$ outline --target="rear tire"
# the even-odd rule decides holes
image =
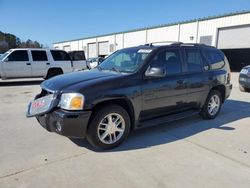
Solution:
[[[94,116],[90,124],[89,125],[87,132],[87,139],[90,144],[96,148],[101,149],[111,149],[118,146],[119,145],[128,137],[130,130],[130,118],[126,110],[124,110],[121,106],[115,105],[111,105],[103,108],[98,111]]]
[[[51,69],[53,70],[49,70],[45,79],[46,79],[46,80],[58,75],[63,74],[63,71],[59,69]]]
[[[221,94],[218,90],[211,90],[202,109],[200,113],[201,117],[204,119],[213,119],[219,114],[221,107],[222,103],[222,99]]]

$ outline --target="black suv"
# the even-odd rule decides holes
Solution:
[[[139,128],[165,123],[193,115],[198,113],[205,119],[214,119],[218,114],[222,104],[229,96],[232,89],[229,64],[224,54],[216,48],[200,44],[192,44],[175,43],[168,45],[164,45],[158,46],[150,44],[118,50],[107,58],[96,69],[89,71],[75,72],[55,77],[49,80],[44,81],[41,85],[42,90],[29,105],[27,115],[29,117],[35,116],[40,124],[49,131],[54,132],[69,137],[86,138],[93,146],[104,149],[109,149],[119,145],[126,139],[130,131]]]

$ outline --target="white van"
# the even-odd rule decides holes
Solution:
[[[30,48],[26,49],[19,48],[17,49],[12,49],[8,51],[0,57],[0,76],[3,80],[5,79],[20,78],[36,78],[41,77],[45,79],[51,78],[56,75],[67,73],[74,71],[73,63],[68,53],[62,50],[52,49]],[[86,66],[81,68],[83,69],[87,67]],[[79,71],[79,66],[78,69]]]

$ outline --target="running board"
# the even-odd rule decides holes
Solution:
[[[164,124],[170,122],[172,122],[178,120],[185,119],[185,118],[199,114],[200,111],[190,110],[189,111],[185,111],[177,114],[174,114],[170,115],[157,118],[151,119],[146,121],[140,122],[137,128],[142,128],[149,127],[157,125]]]

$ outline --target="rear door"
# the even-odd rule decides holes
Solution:
[[[63,73],[72,72],[73,68],[72,62],[70,57],[68,53],[62,50],[51,50],[51,54],[54,61],[53,62],[52,64],[51,62],[51,67],[61,68],[63,71]]]
[[[9,78],[16,78],[29,77],[33,76],[31,74],[31,63],[29,59],[28,52],[27,50],[14,50],[7,58],[8,60],[3,62],[3,69],[6,77]]]
[[[177,48],[168,48],[170,49],[161,50],[153,59],[150,64],[151,67],[163,67],[166,71],[166,76],[162,78],[151,78],[145,79],[142,86],[143,98],[143,111],[141,114],[141,121],[154,118],[158,116],[166,115],[171,113],[175,113],[184,109],[186,105],[186,97],[187,93],[186,82],[186,78],[182,72],[183,66],[180,50]]]
[[[74,51],[72,52],[71,53],[71,57],[73,64],[73,66],[74,70],[78,70],[87,69],[86,61],[85,52],[83,51]]]
[[[186,63],[185,70],[185,74],[187,78],[187,94],[188,92],[187,98],[187,102],[190,107],[198,108],[204,101],[205,100],[209,90],[209,82],[210,84],[209,77],[209,70],[208,72],[209,67],[207,63],[205,62],[204,58],[201,53],[200,49],[198,47],[186,46],[187,47],[183,47],[183,51],[185,59],[185,65]]]
[[[47,70],[50,66],[50,62],[48,61],[48,57],[46,51],[44,50],[31,50],[31,56],[33,60],[32,65],[32,76],[35,77],[42,77],[46,75]]]

